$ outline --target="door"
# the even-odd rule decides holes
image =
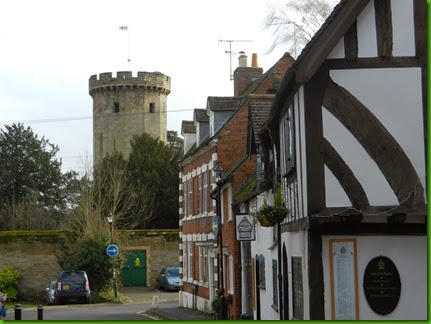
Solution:
[[[132,250],[128,252],[128,253],[126,262],[122,269],[121,274],[121,278],[123,286],[146,286],[147,282],[146,265],[146,250]]]

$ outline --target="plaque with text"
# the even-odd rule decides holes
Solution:
[[[330,241],[330,261],[331,281],[332,303],[332,320],[358,320],[359,315],[358,306],[357,283],[357,271],[356,248],[356,240],[352,239],[335,239]]]
[[[379,256],[372,259],[367,266],[364,273],[364,281],[363,286],[366,299],[369,305],[373,310],[375,312],[379,314],[384,315],[391,313],[396,307],[400,298],[401,288],[401,283],[398,271],[394,263],[387,257],[383,256]]]

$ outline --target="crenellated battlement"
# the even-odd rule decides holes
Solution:
[[[116,77],[113,77],[111,72],[100,73],[99,75],[92,75],[89,80],[89,88],[90,96],[93,91],[115,89],[119,87],[131,88],[144,87],[148,89],[160,90],[164,93],[169,94],[171,86],[171,78],[159,72],[138,72],[137,77],[133,77],[131,71],[122,71],[118,72]]]

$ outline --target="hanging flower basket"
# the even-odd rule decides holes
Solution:
[[[289,214],[289,210],[284,206],[272,206],[265,203],[264,204],[255,214],[257,220],[261,226],[266,227],[272,227],[283,221],[288,215]]]
[[[289,213],[289,209],[286,207],[281,194],[281,187],[278,187],[277,193],[274,198],[274,205],[272,206],[267,204],[265,199],[264,203],[255,214],[255,216],[260,225],[264,227],[272,227],[283,221],[287,217]]]

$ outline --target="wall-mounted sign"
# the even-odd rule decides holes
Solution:
[[[215,238],[217,238],[219,234],[220,230],[220,217],[216,215],[214,215],[212,219],[212,232]]]
[[[253,221],[253,217],[248,215],[236,215],[236,237],[238,241],[254,241],[255,239],[255,227]]]
[[[401,288],[401,283],[399,273],[394,263],[387,257],[383,256],[379,256],[372,259],[368,264],[365,270],[363,287],[367,302],[372,309],[377,313],[383,315],[391,313],[396,307],[400,298]]]
[[[357,264],[356,241],[355,239],[334,239],[330,241],[330,262],[331,288],[332,320],[359,320],[358,294],[357,273]]]

